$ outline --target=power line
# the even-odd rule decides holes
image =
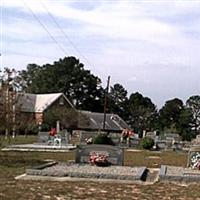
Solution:
[[[89,61],[81,52],[76,46],[70,39],[67,35],[63,30],[62,28],[50,12],[45,5],[45,4],[40,1],[43,6],[46,10],[48,14],[52,19],[56,25],[60,30],[63,34],[66,40],[68,40],[73,47],[82,57],[91,67],[92,65]],[[55,42],[62,52],[63,52],[67,55],[69,56],[69,54],[59,43],[45,26],[33,11],[25,2],[26,1],[22,0],[24,4],[32,14],[33,16],[47,33],[54,42]],[[102,73],[98,71],[100,70],[94,69],[97,71],[101,74],[102,74]]]
[[[81,52],[72,41],[67,35],[60,25],[56,20],[55,18],[48,9],[44,3],[40,0],[41,5],[44,7],[47,12],[47,13],[55,24],[56,24],[57,27],[61,32],[64,36],[65,38],[78,53],[90,66],[91,64],[89,61]]]
[[[89,65],[92,67],[93,65],[91,63],[84,55],[79,49],[72,41],[69,37],[65,32],[63,29],[52,14],[51,13],[45,4],[40,0],[41,5],[42,5],[47,12],[47,13],[55,24],[56,24],[57,27],[64,36],[65,38],[71,45],[76,51],[87,63]],[[103,76],[105,75],[101,72],[100,72],[96,67],[94,71],[98,72],[98,73]]]
[[[31,13],[35,19],[37,22],[38,20],[38,22],[47,33],[50,37],[56,44],[60,49],[63,53],[64,51],[64,54],[69,55],[68,53],[59,43],[50,32],[41,21],[33,11],[28,5],[29,4],[26,4],[24,0],[21,1],[24,3],[24,4],[27,9],[28,7],[28,9]]]

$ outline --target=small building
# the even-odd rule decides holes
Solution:
[[[46,111],[52,110],[59,107],[62,113],[63,108],[68,108],[73,110],[78,113],[78,124],[73,128],[78,130],[95,131],[102,131],[103,129],[104,113],[100,113],[87,111],[76,110],[72,103],[69,100],[63,93],[38,94],[22,93],[17,93],[17,103],[20,108],[20,113],[21,117],[24,122],[33,122],[37,124],[42,124],[44,120],[44,116]],[[106,114],[105,129],[104,131],[109,132],[116,132],[121,133],[123,129],[131,129],[126,122],[116,114]]]
[[[56,107],[60,107],[61,109],[64,107],[72,108],[75,109],[74,107],[68,99],[63,93],[40,94],[20,93],[18,93],[17,96],[17,103],[20,108],[21,113],[20,113],[25,122],[34,122],[38,124],[40,124],[43,122],[44,118],[44,113],[48,110],[52,109]]]

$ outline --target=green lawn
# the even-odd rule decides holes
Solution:
[[[187,186],[180,186],[169,183],[161,183],[159,182],[153,185],[122,184],[112,183],[80,182],[63,182],[41,181],[35,181],[15,180],[14,177],[24,173],[26,168],[40,164],[44,162],[44,160],[49,159],[61,161],[73,160],[75,156],[75,152],[74,151],[66,153],[51,153],[29,152],[6,152],[0,151],[0,200],[6,200],[8,199],[13,200],[17,199],[22,200],[29,200],[36,199],[40,200],[47,199],[55,199],[59,200],[68,199],[142,199],[184,199],[188,200],[193,199],[200,199],[200,195],[199,184]],[[165,152],[160,153],[145,151],[140,152],[125,152],[125,165],[138,166],[158,167],[161,164],[165,164],[181,166],[185,166],[187,159],[187,153]],[[12,140],[12,144],[17,143],[35,141],[36,137],[28,137],[26,138],[20,137],[16,140]],[[2,139],[2,146],[5,146],[6,142]]]
[[[18,136],[14,138],[10,137],[6,139],[5,138],[4,136],[0,136],[0,146],[1,148],[6,146],[10,144],[25,144],[37,142],[37,136]]]

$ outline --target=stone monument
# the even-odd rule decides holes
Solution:
[[[107,157],[109,162],[112,164],[110,165],[121,165],[122,167],[123,163],[124,156],[123,148],[118,147],[109,145],[102,145],[93,144],[89,145],[83,145],[78,147],[76,154],[76,163],[90,163],[90,156],[93,154],[97,154],[102,155]]]

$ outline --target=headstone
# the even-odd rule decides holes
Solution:
[[[55,145],[57,140],[58,142],[59,140],[60,145],[65,145],[69,144],[69,133],[65,130],[64,130],[60,132],[56,135],[55,134],[55,138],[54,136],[50,136],[49,133],[50,132],[39,132],[38,135],[38,143],[48,145]]]
[[[60,131],[60,122],[58,121],[56,121],[56,132],[59,133]]]
[[[143,139],[146,135],[146,131],[144,130],[143,130],[142,135]]]
[[[140,141],[140,139],[136,137],[132,137],[134,138],[130,138],[130,147],[137,147],[139,145]]]
[[[146,137],[149,137],[155,140],[156,136],[156,132],[147,132],[146,135]]]
[[[62,130],[59,134],[61,138],[61,143],[64,144],[69,144],[69,139],[70,133],[66,130]]]
[[[50,139],[49,132],[39,132],[38,135],[38,143],[48,143],[49,139]]]
[[[196,143],[199,144],[200,144],[200,135],[196,135]]]
[[[120,145],[121,133],[109,133],[109,136],[112,140],[115,145]]]
[[[160,135],[155,137],[155,142],[158,148],[161,149],[169,149],[178,150],[182,150],[182,145],[180,136],[178,134],[168,133],[163,134],[165,135]]]
[[[76,162],[79,163],[89,163],[90,154],[91,155],[94,153],[102,155],[104,155],[108,156],[108,161],[113,165],[123,165],[123,149],[119,147],[108,145],[97,145],[94,144],[90,145],[83,145],[78,148],[76,154]]]

